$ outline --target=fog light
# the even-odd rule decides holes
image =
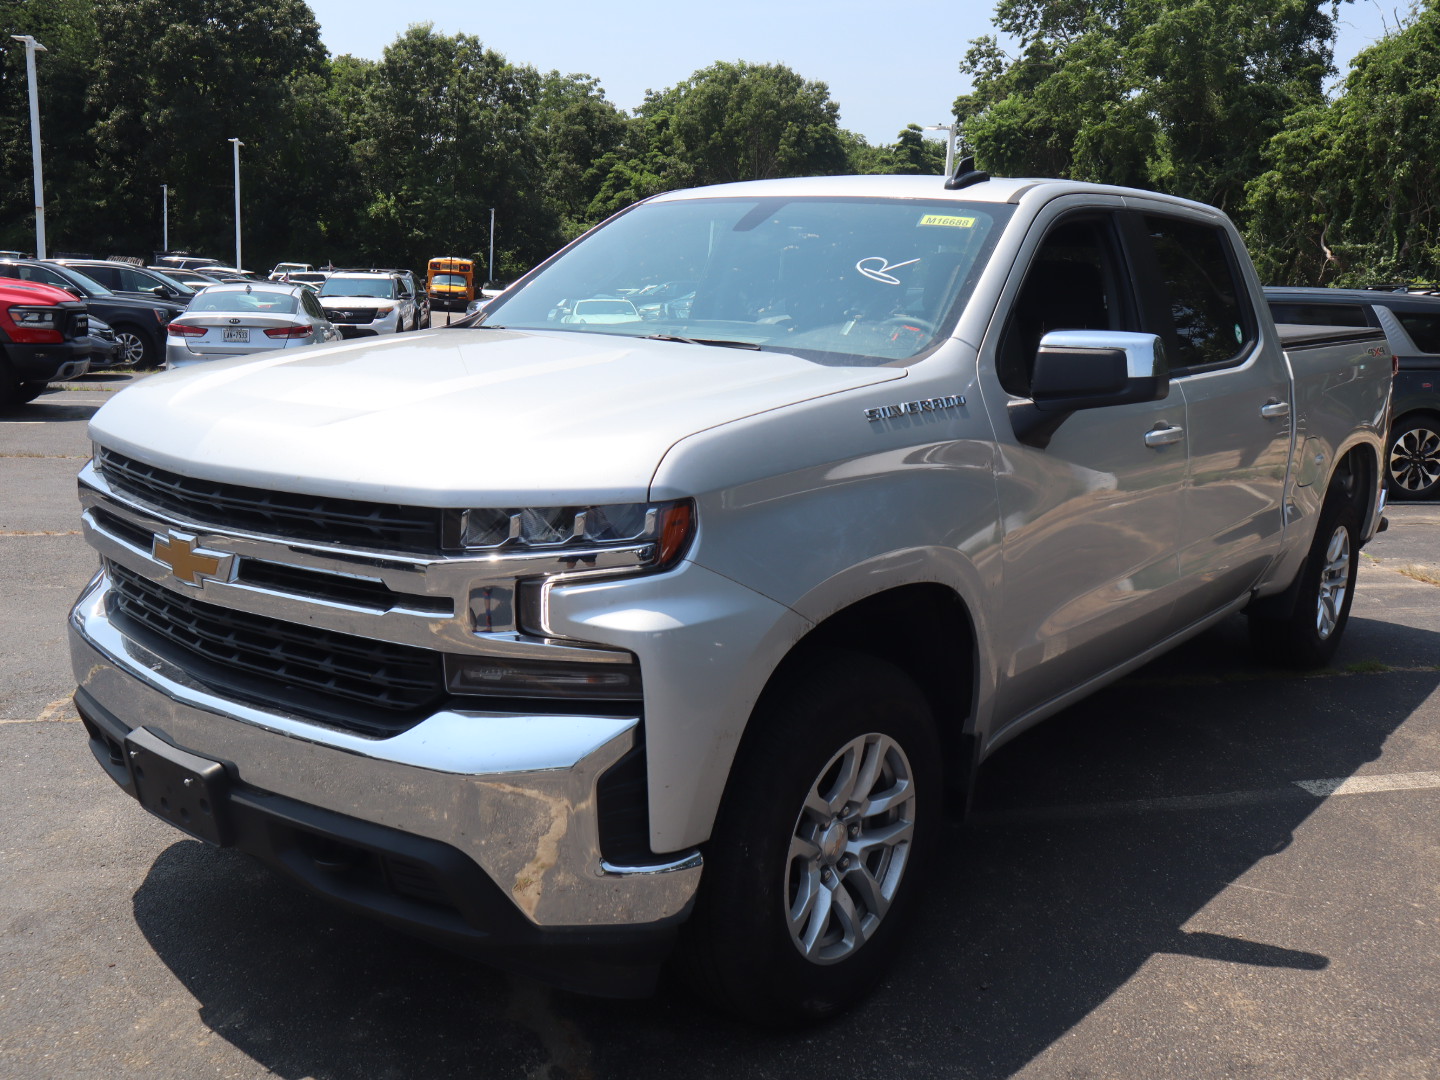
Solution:
[[[445,657],[447,689],[455,695],[472,696],[588,700],[638,700],[643,696],[639,668],[633,660],[627,663],[602,663],[499,658],[491,656],[465,656],[452,654]]]

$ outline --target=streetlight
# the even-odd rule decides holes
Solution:
[[[944,174],[947,178],[953,175],[955,151],[957,137],[963,125],[958,122],[954,122],[948,125],[933,125],[925,126],[922,130],[931,131],[943,131],[947,133],[946,140],[946,158]]]
[[[241,199],[239,150],[244,144],[237,138],[231,138],[227,140],[232,143],[234,148],[234,181],[235,203],[235,230],[236,270],[243,269],[241,241]]]
[[[487,263],[487,277],[492,288],[496,279],[494,272],[494,243],[495,209],[490,207],[489,240],[489,257]]]
[[[36,257],[43,260],[47,257],[44,218],[43,184],[35,55],[36,51],[44,52],[48,50],[30,35],[11,35],[12,39],[25,45],[31,129],[36,227]]]
[[[169,253],[168,235],[168,185],[162,183],[162,251],[167,254]]]

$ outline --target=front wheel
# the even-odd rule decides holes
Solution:
[[[1354,500],[1338,488],[1328,496],[1320,514],[1318,527],[1302,570],[1294,609],[1287,618],[1271,618],[1261,614],[1251,614],[1249,625],[1252,643],[1263,658],[1290,668],[1316,668],[1328,664],[1337,649],[1350,612],[1358,570],[1359,542],[1359,514]]]
[[[118,361],[122,366],[140,369],[156,366],[159,361],[159,348],[150,338],[136,327],[114,327],[116,343],[118,347]]]
[[[1392,432],[1388,458],[1388,485],[1391,496],[1397,499],[1432,499],[1440,494],[1440,423],[1420,415],[1401,422]]]
[[[753,717],[706,854],[705,881],[681,951],[691,981],[719,1006],[752,1021],[772,1025],[819,1019],[842,1010],[873,989],[891,958],[917,896],[939,827],[941,785],[938,741],[928,704],[916,685],[893,665],[866,656],[834,653],[797,668],[764,696]]]

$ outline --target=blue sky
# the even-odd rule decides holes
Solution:
[[[948,0],[828,0],[824,3],[753,0],[730,0],[702,5],[673,0],[630,0],[616,5],[550,0],[535,8],[521,1],[478,4],[470,0],[430,0],[406,5],[389,0],[309,0],[329,52],[376,59],[410,23],[431,22],[440,33],[470,32],[515,63],[598,77],[612,103],[627,110],[640,105],[647,89],[664,89],[718,60],[784,63],[808,79],[825,82],[840,108],[841,125],[876,143],[890,143],[905,123],[936,124],[948,121],[951,102],[968,87],[957,66],[971,39],[990,32],[991,3]],[[1336,60],[1342,76],[1351,57],[1396,23],[1408,4],[1359,0],[1342,5]]]

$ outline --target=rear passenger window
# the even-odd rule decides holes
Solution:
[[[1233,263],[1228,236],[1222,229],[1191,221],[1148,215],[1144,219],[1176,340],[1178,355],[1171,360],[1172,373],[1179,375],[1194,370],[1220,366],[1239,358],[1251,336],[1252,319],[1244,288]]]
[[[1393,311],[1396,316],[1416,347],[1421,351],[1427,353],[1440,353],[1440,315],[1433,315],[1399,311]]]
[[[1343,304],[1311,304],[1275,301],[1271,301],[1269,305],[1275,323],[1356,327],[1369,327],[1364,306]]]

